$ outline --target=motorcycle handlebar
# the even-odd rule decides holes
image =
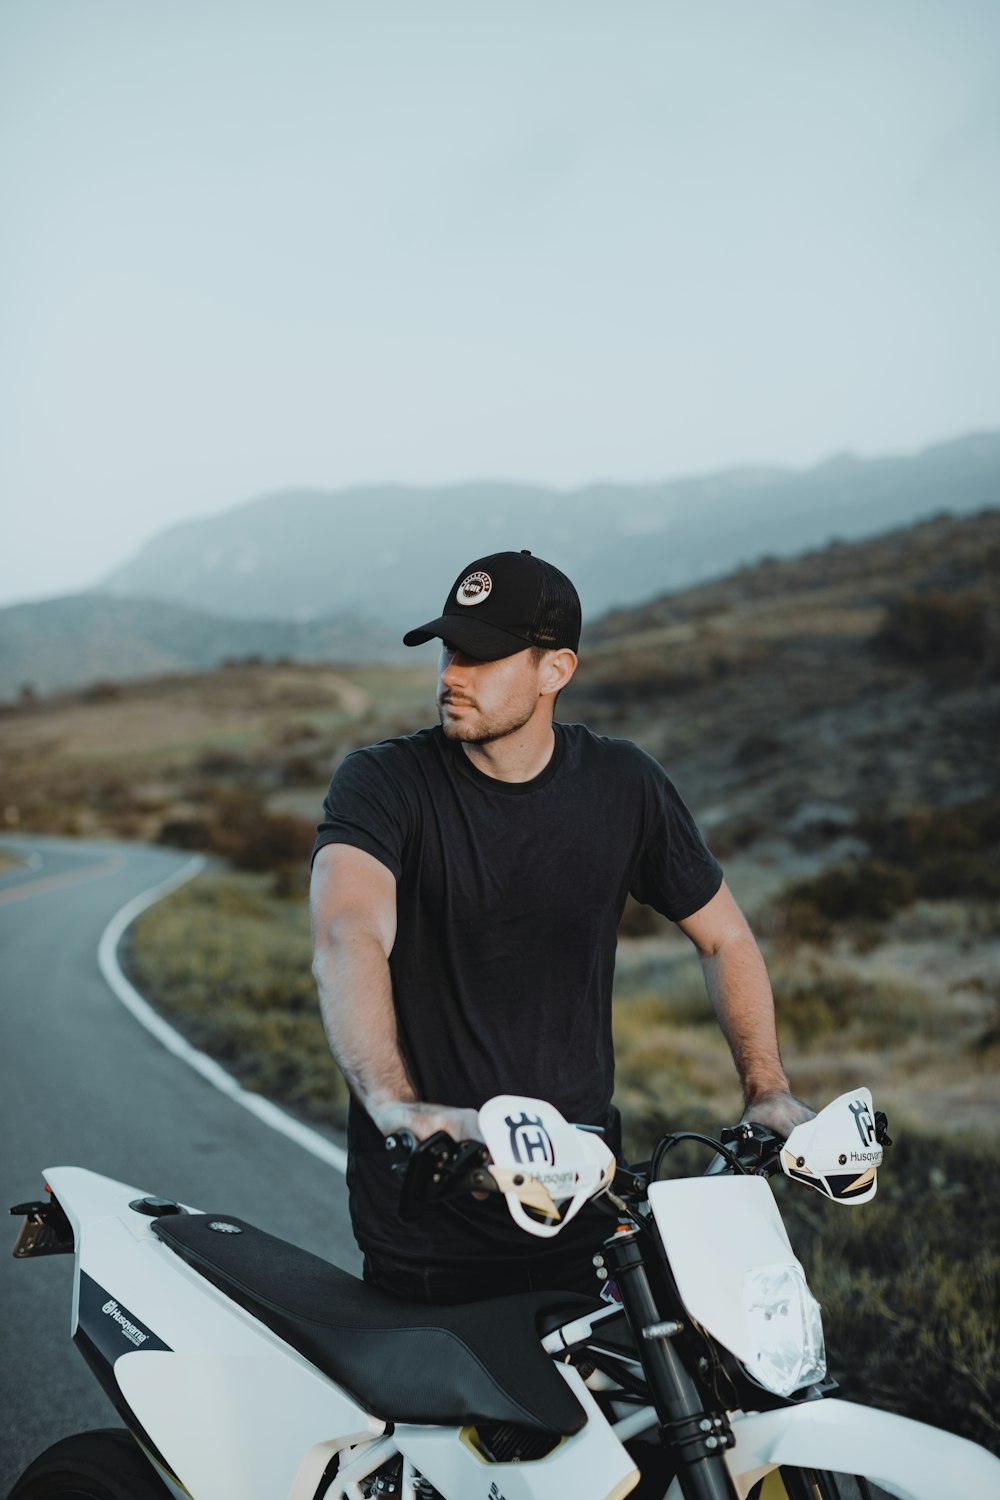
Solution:
[[[392,1171],[401,1179],[399,1215],[406,1221],[415,1221],[429,1204],[471,1193],[490,1194],[500,1190],[487,1169],[489,1158],[486,1147],[478,1140],[456,1141],[443,1131],[421,1141],[409,1130],[401,1130],[385,1138]],[[680,1140],[699,1140],[716,1153],[706,1173],[730,1172],[768,1177],[779,1170],[779,1155],[785,1139],[761,1124],[753,1122],[723,1128],[718,1139],[695,1132],[682,1131],[661,1138],[649,1163],[633,1170],[620,1163],[615,1179],[615,1192],[629,1202],[643,1199],[650,1182],[657,1181],[664,1157]],[[886,1117],[880,1110],[875,1116],[878,1143],[890,1146]]]

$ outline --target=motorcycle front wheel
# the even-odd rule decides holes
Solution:
[[[123,1429],[107,1429],[87,1432],[60,1440],[32,1461],[11,1489],[7,1500],[168,1500],[169,1492],[159,1479],[131,1434]]]
[[[768,1475],[751,1490],[748,1500],[893,1500],[887,1492],[862,1476],[783,1466]]]

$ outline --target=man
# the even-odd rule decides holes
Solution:
[[[348,1178],[353,1222],[369,1281],[412,1300],[459,1301],[527,1289],[597,1290],[591,1258],[606,1230],[586,1209],[555,1240],[535,1241],[514,1226],[501,1200],[453,1202],[430,1208],[415,1226],[397,1218],[398,1186],[388,1167],[383,1137],[406,1128],[421,1140],[442,1129],[457,1139],[477,1138],[476,1110],[489,1096],[508,1092],[549,1099],[570,1121],[602,1127],[617,1154],[620,1128],[612,1103],[611,993],[618,923],[629,892],[675,921],[701,955],[708,990],[742,1082],[747,1115],[784,1134],[813,1112],[792,1096],[779,1057],[770,984],[758,948],[693,820],[660,766],[635,745],[554,721],[555,701],[575,672],[582,614],[576,589],[559,570],[526,552],[503,552],[479,559],[461,571],[440,616],[403,637],[407,646],[442,641],[437,696],[440,726],[352,753],[336,771],[325,804],[314,856],[312,900],[316,975],[326,1034],[351,1091]]]

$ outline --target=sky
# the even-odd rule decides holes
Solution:
[[[163,528],[282,488],[511,478],[569,488],[597,480],[657,480],[753,463],[807,467],[841,451],[898,454],[1000,423],[1000,7],[992,0],[512,0],[177,0],[157,5],[121,0],[0,1],[0,605],[88,588]]]

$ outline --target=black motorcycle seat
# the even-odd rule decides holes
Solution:
[[[386,1421],[443,1425],[510,1423],[565,1436],[579,1431],[587,1421],[583,1408],[542,1347],[538,1330],[541,1319],[565,1308],[565,1322],[605,1306],[598,1300],[576,1293],[533,1292],[456,1306],[414,1304],[378,1290],[323,1259],[228,1215],[211,1213],[158,1217],[150,1227],[166,1246],[350,1393],[369,1412]]]

